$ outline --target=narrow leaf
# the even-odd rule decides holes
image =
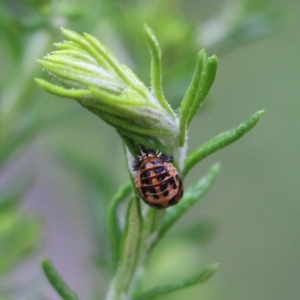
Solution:
[[[129,96],[123,95],[125,96],[116,95],[107,92],[103,90],[91,87],[90,88],[90,89],[94,96],[98,98],[101,102],[105,103],[108,105],[110,104],[116,106],[121,106],[125,107],[132,106],[134,107],[145,106],[145,102],[144,99],[141,101],[137,99],[131,99],[127,97]],[[147,102],[147,106],[148,104],[150,108],[151,107],[155,108],[156,107],[152,104]]]
[[[146,97],[148,90],[143,84],[133,73],[129,68],[124,65],[121,65],[109,49],[104,46],[100,41],[93,36],[86,33],[82,36],[78,36],[84,39],[84,45],[88,44],[87,50],[97,61],[98,63],[106,69],[114,70],[114,71],[122,81],[123,81],[129,86],[140,94]],[[66,31],[68,32],[74,33],[68,30]],[[82,43],[81,39],[78,40]],[[133,81],[136,84],[132,84]],[[71,33],[70,37],[73,35]],[[75,34],[75,36],[79,34]]]
[[[130,132],[146,136],[166,137],[170,136],[171,138],[172,134],[169,130],[159,129],[161,128],[155,128],[143,127],[142,125],[134,123],[130,124],[130,120],[124,118],[116,117],[112,115],[110,115],[102,114],[102,119],[113,126],[117,128],[120,128]]]
[[[152,129],[146,128],[140,124],[145,124],[145,116],[139,114],[133,110],[122,110],[122,107],[116,106],[112,103],[107,103],[103,104],[99,102],[102,100],[96,101],[92,99],[78,99],[77,101],[84,107],[92,112],[101,118],[107,123],[115,128],[122,137],[127,141],[131,140],[135,142],[140,145],[144,145],[145,147],[159,149],[164,153],[166,149],[159,138],[165,139],[172,136],[169,130],[165,130],[157,126],[157,120],[156,120],[150,116],[147,117],[148,124],[153,124]]]
[[[201,81],[198,87],[198,90],[194,101],[192,104],[191,111],[188,118],[187,123],[187,128],[188,128],[191,122],[205,98],[209,92],[212,85],[215,79],[217,71],[218,65],[218,60],[217,58],[214,54],[213,56],[209,58],[207,62],[205,67],[203,76],[201,77]]]
[[[166,109],[170,115],[174,116],[174,113],[167,101],[164,95],[162,87],[162,77],[161,54],[161,50],[158,42],[152,30],[145,24],[144,27],[144,31],[146,35],[150,47],[151,59],[151,69],[150,73],[151,81],[151,85],[153,89],[154,93],[155,96],[162,106],[162,107]]]
[[[45,274],[53,287],[61,297],[62,299],[67,300],[77,300],[79,299],[75,292],[70,289],[63,279],[59,274],[50,260],[46,258],[42,258],[41,262]]]
[[[195,285],[203,282],[210,278],[214,273],[219,265],[215,264],[214,265],[210,265],[208,266],[203,270],[199,273],[185,280],[180,281],[171,283],[166,285],[163,285],[155,287],[154,288],[144,292],[134,300],[150,300],[154,299],[159,296],[175,291]]]
[[[78,51],[84,51],[88,53],[97,61],[99,65],[106,69],[110,69],[111,70],[112,68],[106,57],[101,53],[99,52],[99,48],[96,49],[94,45],[83,36],[73,31],[66,29],[62,28],[61,31],[62,29],[63,34],[67,37],[74,43],[75,43],[75,47],[76,47],[80,46]]]
[[[57,49],[64,50],[73,50],[77,52],[84,52],[84,50],[79,44],[72,41],[63,41],[65,42],[60,42],[54,43],[54,45]]]
[[[206,58],[206,54],[204,50],[201,50],[198,55],[197,60],[196,66],[192,80],[188,89],[181,104],[180,109],[180,125],[179,146],[183,146],[185,142],[185,138],[187,127],[187,121],[191,112],[192,104],[195,100],[199,85],[201,81],[201,77],[203,72],[203,68],[205,64]]]
[[[182,200],[176,205],[170,208],[166,212],[164,222],[159,234],[160,238],[164,235],[171,226],[194,204],[201,199],[204,194],[208,191],[214,182],[218,174],[220,167],[219,163],[215,163],[210,169],[206,175],[202,178],[195,184],[190,187],[186,190]]]
[[[129,195],[132,191],[132,184],[131,182],[127,182],[127,183],[123,185],[119,188],[114,196],[111,200],[109,204],[108,210],[109,232],[111,248],[112,258],[112,266],[114,271],[117,267],[117,265],[119,260],[120,252],[121,236],[121,232],[119,227],[118,214],[118,208],[120,203],[129,196]]]
[[[126,118],[137,121],[135,122],[140,122],[145,120],[145,117],[140,115],[139,113],[132,109],[133,110],[125,109],[120,105],[116,105],[112,102],[114,101],[107,102],[100,100],[103,98],[97,98],[101,95],[98,92],[96,96],[96,94],[94,94],[96,97],[84,98],[80,98],[76,99],[78,103],[98,116],[102,118],[102,117],[106,115],[110,115],[121,118],[125,119]]]
[[[70,59],[72,57],[74,61],[77,60],[79,61],[77,62],[86,62],[95,65],[96,61],[95,59],[86,53],[85,52],[81,52],[77,50],[71,49],[65,49],[63,50],[56,50],[51,52],[51,55],[47,55],[46,58],[48,59],[54,56],[58,61],[60,57],[62,61],[62,63],[64,58],[68,58]]]
[[[258,111],[247,120],[241,124],[237,127],[225,132],[221,133],[212,139],[205,143],[190,154],[186,160],[182,176],[185,177],[191,169],[203,159],[209,155],[226,146],[234,142],[243,136],[247,132],[255,126],[265,111]]]
[[[84,37],[97,52],[101,54],[109,65],[111,69],[113,69],[123,81],[130,85],[130,82],[126,73],[114,56],[109,50],[94,37],[86,33],[85,32]]]
[[[101,67],[97,66],[95,62],[92,63],[88,62],[84,62],[76,58],[69,56],[61,56],[54,54],[48,56],[41,60],[38,60],[38,63],[53,75],[60,83],[64,84],[73,88],[75,87],[82,88],[91,85],[98,88],[104,88],[109,91],[119,94],[123,92],[124,88],[123,84],[119,83],[117,78],[113,72],[109,70],[105,70]]]
[[[36,78],[35,80],[38,85],[45,90],[50,93],[61,97],[70,98],[74,98],[74,99],[82,97],[82,98],[87,97],[91,97],[91,93],[89,90],[85,89],[69,89],[58,86],[54,84],[52,84],[42,79]]]

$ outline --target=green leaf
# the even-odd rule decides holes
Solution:
[[[217,57],[214,55],[211,57],[209,57],[205,65],[205,67],[203,71],[204,72],[201,77],[201,80],[197,88],[197,92],[194,100],[191,107],[187,122],[187,128],[188,128],[191,122],[205,98],[209,92],[212,85],[215,79],[215,78],[217,71],[218,65],[218,61]]]
[[[150,148],[156,147],[156,149],[164,150],[162,147],[162,143],[159,138],[171,139],[172,137],[170,131],[157,126],[150,127],[148,124],[148,127],[144,127],[143,123],[145,122],[145,116],[139,115],[132,110],[123,110],[116,107],[114,109],[112,104],[110,109],[110,107],[94,101],[95,100],[85,100],[84,102],[78,101],[81,105],[95,114],[104,120],[108,124],[114,127],[117,131],[122,137],[126,137],[134,141],[139,145],[143,145]],[[147,121],[155,122],[148,116]]]
[[[112,107],[122,107],[126,108],[130,107],[137,108],[145,106],[145,99],[140,100],[131,98],[127,95],[126,94],[122,95],[113,94],[108,92],[107,91],[92,87],[90,87],[90,89],[93,95],[94,96],[102,103]],[[150,107],[155,108],[154,104],[148,103],[146,104]]]
[[[115,288],[117,295],[127,294],[127,292],[137,266],[140,253],[140,241],[142,224],[142,220],[139,199],[135,197],[132,200],[129,205],[126,219],[126,223],[121,254],[119,265],[116,276],[115,281]]]
[[[130,123],[128,119],[117,117],[113,116],[115,115],[109,115],[106,114],[102,115],[102,119],[109,124],[117,129],[121,129],[132,133],[150,137],[152,136],[161,137],[172,137],[172,133],[168,130],[163,129],[155,128],[144,127],[143,125],[138,126],[138,124],[132,123]]]
[[[179,142],[180,146],[183,146],[185,142],[185,138],[187,127],[187,123],[189,116],[191,112],[192,105],[196,97],[196,96],[201,79],[204,66],[206,62],[206,54],[204,50],[201,50],[198,55],[197,59],[196,66],[192,80],[188,89],[181,103],[180,110],[180,129]]]
[[[121,231],[119,227],[118,212],[119,204],[125,199],[129,196],[132,191],[132,182],[128,182],[121,186],[113,197],[109,203],[108,211],[109,231],[110,241],[111,245],[112,261],[112,266],[114,271],[117,268],[119,260],[121,244]]]
[[[77,300],[79,299],[75,292],[71,290],[58,272],[55,268],[53,264],[50,260],[46,258],[42,258],[41,263],[45,274],[49,281],[53,287],[61,297],[62,299],[67,300]]]
[[[113,76],[111,71],[103,71],[99,66],[96,72],[96,68],[95,64],[80,61],[76,58],[62,57],[59,55],[49,55],[42,60],[38,60],[39,64],[47,70],[61,85],[66,86],[72,88],[80,89],[85,88],[91,85],[97,88],[101,88],[105,87],[106,90],[114,93],[121,94],[124,89],[124,85],[119,82],[117,78]],[[103,72],[99,71],[102,70]]]
[[[70,60],[67,58],[63,58],[59,57],[60,62],[55,56],[50,56],[38,61],[39,64],[48,71],[56,78],[64,84],[68,85],[69,82],[73,82],[73,86],[83,87],[90,84],[93,77],[83,68],[79,69],[74,67],[74,60]],[[72,65],[69,63],[72,62]]]
[[[175,116],[174,112],[173,111],[167,101],[164,95],[162,87],[162,77],[161,54],[161,50],[158,42],[155,36],[153,31],[145,24],[144,27],[144,31],[146,35],[150,47],[151,59],[151,69],[150,74],[151,80],[151,84],[155,96],[162,106],[170,115]]]
[[[92,93],[89,90],[85,89],[70,89],[55,85],[50,83],[45,80],[37,78],[35,78],[36,83],[42,88],[46,91],[50,93],[61,97],[68,98],[74,98],[74,99],[87,97],[91,97]]]
[[[76,57],[77,60],[78,58],[78,62],[82,62],[82,61],[90,63],[95,63],[95,60],[85,52],[79,52],[83,49],[79,49],[78,48],[74,49],[69,49],[52,51],[51,54],[56,57],[56,60],[59,61],[59,57],[61,59],[61,63],[63,63],[66,61],[63,59],[68,59],[68,57],[73,57],[74,61]],[[47,55],[47,60],[50,59],[51,55]],[[58,48],[59,48],[58,44],[53,44]]]
[[[218,174],[220,167],[219,163],[215,163],[209,170],[207,174],[196,183],[190,187],[186,190],[182,199],[178,204],[172,207],[167,210],[165,215],[164,222],[159,234],[160,238],[164,235],[167,231],[190,207],[200,200],[203,196],[210,188],[214,182]]]
[[[198,110],[208,93],[215,79],[216,74],[218,65],[218,58],[214,55],[206,60],[206,54],[204,50],[199,52],[196,66],[194,74],[191,83],[185,96],[182,102],[180,109],[180,126],[179,145],[183,146],[185,142],[185,135],[188,128],[191,122]]]
[[[199,273],[187,279],[179,281],[164,285],[154,287],[154,288],[144,292],[140,295],[133,300],[150,300],[154,299],[159,296],[172,292],[186,288],[203,282],[210,278],[214,273],[219,265],[215,264],[214,265],[210,265],[208,266],[203,270]]]
[[[115,58],[111,51],[106,48],[101,42],[94,37],[86,33],[84,35],[85,38],[90,44],[92,46],[103,56],[108,64],[109,64],[110,68],[114,70],[123,81],[130,85],[130,80],[128,80],[128,77],[126,73],[120,64]]]
[[[122,98],[118,96],[114,96],[103,91],[92,89],[91,90],[95,96],[97,96],[99,103],[94,100],[87,100],[79,101],[83,106],[92,111],[99,116],[106,122],[117,129],[121,129],[130,132],[145,136],[170,137],[172,137],[172,132],[166,129],[155,127],[150,128],[148,122],[152,121],[154,124],[155,120],[150,117],[149,116],[146,125],[145,122],[145,116],[142,116],[134,112],[136,106],[141,106],[145,103],[140,103],[134,100],[130,100],[127,98]],[[123,109],[119,104],[128,107]],[[88,102],[92,102],[91,106]],[[150,108],[151,104],[147,107]]]
[[[161,72],[160,50],[154,35],[148,30],[149,43],[153,54],[154,84],[161,99],[156,99],[153,94],[128,67],[119,63],[111,52],[94,37],[88,34],[80,35],[70,30],[62,29],[63,33],[72,41],[65,45],[57,44],[59,50],[52,53],[39,62],[54,78],[61,85],[58,86],[41,79],[36,79],[37,83],[48,92],[62,97],[73,98],[83,106],[101,118],[107,123],[115,128],[121,135],[124,141],[129,141],[128,148],[133,149],[134,144],[153,147],[157,145],[164,145],[172,153],[177,143],[178,127],[179,123],[174,113],[164,98],[161,88]],[[156,149],[161,150],[162,146]]]
[[[106,61],[108,57],[112,59],[106,48],[101,48],[101,53],[99,50],[100,47],[95,48],[95,45],[89,41],[83,36],[71,30],[66,29],[62,28],[62,32],[66,37],[70,39],[71,42],[67,43],[69,47],[80,52],[84,51],[85,52],[89,54],[96,60],[99,65],[106,69],[110,69],[111,70],[113,69],[110,62]]]
[[[63,34],[67,37],[72,41],[70,49],[74,50],[78,49],[79,53],[83,51],[91,55],[97,62],[102,67],[107,70],[113,70],[117,74],[119,78],[143,96],[147,96],[147,90],[145,86],[139,80],[134,80],[135,84],[132,85],[133,77],[136,79],[136,76],[125,66],[120,64],[110,50],[103,45],[100,41],[91,35],[84,33],[83,36],[73,31],[66,29],[62,29]],[[75,42],[75,48],[73,46]]]
[[[124,119],[128,118],[132,121],[141,123],[145,121],[145,117],[143,116],[133,109],[135,106],[124,107],[123,104],[125,103],[119,103],[122,105],[117,105],[113,103],[114,99],[109,97],[110,101],[105,101],[107,100],[102,101],[103,97],[107,97],[105,91],[98,90],[94,90],[91,88],[91,92],[92,92],[91,96],[96,96],[92,98],[91,97],[85,98],[75,98],[79,104],[89,110],[93,113],[102,118],[104,115],[108,119],[110,115]],[[125,98],[124,101],[129,98]]]
[[[77,52],[83,52],[83,46],[82,48],[79,44],[72,41],[67,40],[63,42],[60,42],[54,43],[54,45],[57,49],[64,50],[71,50]]]
[[[186,160],[184,168],[182,174],[183,177],[185,177],[191,169],[203,159],[209,155],[241,138],[244,134],[253,128],[257,123],[265,111],[258,111],[247,120],[241,124],[237,127],[225,132],[221,133],[212,139],[205,143],[190,154]]]

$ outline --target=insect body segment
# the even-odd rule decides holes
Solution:
[[[157,208],[166,208],[179,202],[183,195],[183,191],[184,191],[182,182],[176,169],[172,164],[173,158],[158,151],[148,150],[143,149],[140,156],[138,158],[135,163],[134,168],[137,172],[135,180],[135,184],[138,189],[141,196],[146,203],[151,206]]]

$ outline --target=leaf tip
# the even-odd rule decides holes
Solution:
[[[219,162],[217,162],[213,164],[212,169],[214,172],[219,173],[219,172],[221,168],[221,163]]]
[[[72,31],[72,30],[61,27],[61,31],[63,34],[64,35],[71,40],[76,37],[80,35],[74,31]]]
[[[198,61],[200,60],[203,61],[201,60],[205,61],[207,56],[206,54],[206,50],[204,48],[202,49],[198,52]]]
[[[51,89],[52,85],[45,80],[40,78],[34,78],[34,80],[39,87],[49,92],[51,92]]]
[[[262,116],[265,112],[265,110],[261,110],[256,113],[260,116]]]
[[[200,281],[205,281],[211,277],[216,271],[218,269],[219,265],[220,264],[216,263],[214,264],[213,264],[206,266],[204,270],[202,272],[200,277]]]
[[[39,78],[34,78],[34,81],[41,87],[43,87],[43,84],[44,80]]]
[[[216,54],[213,54],[212,56],[208,58],[208,64],[213,65],[217,67],[219,62],[218,57],[217,58]]]
[[[265,110],[260,110],[256,112],[255,112],[253,116],[252,117],[253,121],[254,119],[256,124],[264,114],[265,112]]]
[[[67,34],[69,30],[63,27],[60,27],[61,32],[65,35],[67,35]]]
[[[208,268],[212,271],[210,272],[215,272],[219,267],[219,263],[215,263],[208,266]]]
[[[152,33],[152,31],[150,27],[149,27],[147,23],[144,23],[144,31],[147,35]]]
[[[204,48],[202,49],[198,52],[197,59],[197,63],[203,65],[204,65],[206,61],[206,57],[207,57],[205,49]]]
[[[40,262],[44,271],[46,272],[49,268],[50,266],[51,268],[52,264],[51,260],[46,257],[42,257],[40,260]]]

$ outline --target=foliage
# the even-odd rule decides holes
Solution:
[[[260,1],[229,1],[206,20],[199,14],[199,6],[188,8],[183,1],[109,1],[101,0],[96,2],[91,0],[83,3],[76,1],[3,1],[0,7],[0,12],[2,56],[0,58],[1,69],[0,82],[1,89],[0,102],[0,165],[1,179],[5,177],[6,172],[19,162],[17,159],[32,145],[36,136],[47,128],[60,127],[67,121],[74,118],[74,114],[57,113],[53,118],[44,115],[45,108],[41,109],[41,94],[37,91],[32,79],[40,72],[35,59],[47,52],[50,46],[57,37],[59,25],[83,30],[117,41],[139,76],[146,83],[141,83],[142,91],[146,85],[149,71],[147,67],[148,51],[144,44],[144,39],[141,27],[145,22],[149,23],[158,35],[165,58],[161,61],[160,50],[155,37],[149,28],[145,29],[152,56],[151,84],[154,89],[156,98],[160,100],[160,114],[164,109],[173,124],[173,113],[165,99],[172,99],[172,107],[181,107],[179,124],[175,124],[176,130],[174,139],[174,129],[144,127],[137,133],[136,128],[117,116],[100,113],[105,120],[116,128],[134,157],[138,149],[137,144],[143,143],[171,153],[178,151],[176,158],[183,177],[203,158],[240,137],[258,121],[261,112],[256,113],[245,124],[242,130],[237,128],[222,134],[196,149],[185,160],[186,131],[211,85],[213,80],[203,74],[211,70],[214,78],[217,65],[216,57],[207,58],[204,51],[199,53],[193,81],[202,85],[197,87],[192,84],[180,106],[185,86],[194,66],[194,55],[198,49],[204,47],[207,53],[216,52],[219,56],[273,32],[281,22],[280,15],[267,4]],[[1,186],[0,205],[0,247],[1,251],[0,272],[2,277],[17,266],[20,261],[36,250],[40,240],[42,223],[39,218],[22,212],[21,205],[29,186],[33,185],[34,177],[29,169],[24,169],[12,180]],[[159,232],[158,239],[162,237],[188,207],[184,203],[191,205],[200,199],[214,181],[220,165],[214,165],[204,177],[185,191],[185,197],[178,206],[167,210],[161,225],[158,216],[148,216],[148,228],[140,229],[145,236],[154,231]],[[95,189],[108,200],[109,190],[108,170],[97,168],[81,154],[75,155],[74,149],[67,149],[64,156],[60,153],[62,161],[85,179],[90,190]],[[112,257],[111,269],[116,270],[120,256],[120,239],[124,234],[124,228],[118,223],[118,209],[132,193],[132,185],[130,181],[122,187],[109,204],[108,214],[109,226],[102,223],[97,225],[104,231],[107,227],[111,241]],[[161,85],[161,68],[164,68],[164,94]],[[91,89],[95,94],[96,98],[106,92]],[[105,205],[101,204],[95,211],[104,211]],[[126,67],[122,66],[131,79],[133,75]],[[107,112],[112,109],[117,113],[116,107],[111,108],[105,103]],[[139,117],[130,111],[130,117]],[[12,245],[16,251],[7,251]],[[225,140],[225,144],[219,142],[221,138]],[[197,13],[190,14],[189,9]],[[214,32],[214,28],[223,28]]]
[[[163,93],[161,82],[161,51],[157,40],[150,28],[145,25],[145,34],[151,50],[151,91],[125,66],[119,63],[113,54],[94,37],[86,33],[81,35],[69,30],[61,29],[69,40],[55,45],[59,51],[54,51],[38,62],[55,78],[56,84],[39,78],[35,80],[44,90],[56,95],[74,99],[116,129],[124,144],[124,152],[127,158],[127,166],[131,181],[120,188],[109,207],[109,221],[112,259],[111,263],[114,275],[106,297],[107,300],[136,299],[151,299],[156,296],[202,282],[210,277],[217,267],[209,266],[203,271],[189,279],[184,279],[180,282],[153,287],[150,291],[140,291],[140,281],[148,258],[154,247],[175,222],[193,205],[203,196],[213,183],[218,173],[219,165],[214,165],[202,179],[187,189],[180,203],[171,208],[159,210],[148,207],[142,210],[140,199],[134,183],[134,173],[132,169],[132,163],[142,147],[161,150],[169,154],[176,154],[175,162],[184,177],[202,159],[240,138],[257,123],[263,112],[258,112],[245,122],[236,128],[221,134],[206,143],[186,157],[187,141],[187,132],[191,122],[214,82],[218,63],[216,56],[207,58],[204,49],[199,53],[193,78],[180,106],[179,115],[171,109]],[[44,269],[50,282],[65,300],[73,299],[74,295],[48,261],[43,260]],[[130,198],[124,228],[120,227],[118,217],[119,204],[128,197]]]

